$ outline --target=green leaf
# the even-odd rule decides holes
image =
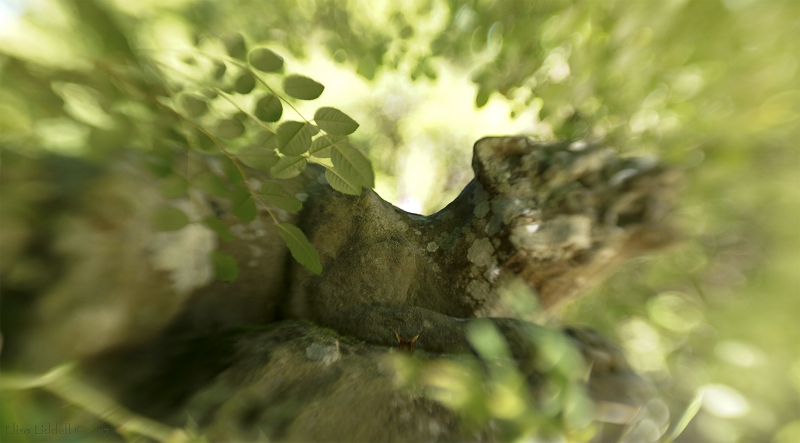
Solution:
[[[216,276],[217,280],[222,281],[232,282],[236,280],[240,271],[238,265],[233,257],[218,250],[213,250],[211,254],[215,267]]]
[[[291,121],[287,121],[280,125],[276,131],[278,139],[278,148],[282,154],[289,156],[294,156],[299,155],[307,151],[311,143],[312,136],[316,134],[319,130],[316,126],[306,123]]]
[[[236,156],[244,164],[252,168],[263,171],[269,171],[274,165],[278,163],[279,159],[276,153],[272,150],[263,146],[257,145],[249,145],[238,152]]]
[[[331,158],[338,175],[348,182],[352,185],[359,185],[371,188],[374,187],[374,175],[371,164],[367,158],[357,149],[353,147],[348,143],[337,143],[333,147]]]
[[[348,143],[348,139],[346,136],[330,135],[324,135],[314,140],[307,152],[317,158],[331,158],[332,148],[335,144]]]
[[[240,136],[244,133],[245,129],[244,125],[238,119],[234,118],[230,118],[218,121],[214,132],[218,137],[228,139],[232,139]]]
[[[213,62],[214,66],[214,70],[212,74],[214,79],[219,80],[225,75],[226,71],[226,66],[224,62],[219,60],[216,60]]]
[[[322,107],[317,110],[314,117],[316,124],[323,130],[329,134],[336,135],[340,135],[344,136],[353,133],[360,125],[347,115],[337,109],[330,107]]]
[[[224,45],[225,43],[226,50],[230,56],[237,59],[244,60],[247,52],[245,41],[243,35],[237,32],[235,32],[226,35],[223,39]]]
[[[195,186],[207,194],[218,197],[228,196],[229,190],[220,177],[213,173],[209,172],[203,172],[196,176],[193,181],[194,186]]]
[[[218,96],[218,92],[214,89],[208,88],[204,88],[200,90],[200,94],[209,99],[214,99]]]
[[[480,86],[475,101],[475,105],[477,108],[481,108],[486,105],[491,95],[492,91],[490,89]]]
[[[501,359],[510,359],[511,355],[507,343],[490,319],[477,319],[467,324],[466,329],[467,338],[472,346],[477,352],[482,357],[487,361],[495,361]]]
[[[162,180],[161,187],[162,196],[163,195],[168,198],[177,198],[186,195],[188,187],[188,183],[185,178],[177,174],[170,174]]]
[[[233,238],[228,229],[226,224],[221,220],[212,215],[209,215],[203,219],[203,223],[212,230],[223,240],[232,242]]]
[[[313,100],[319,97],[322,93],[324,89],[323,85],[307,77],[298,75],[290,75],[285,78],[283,82],[283,87],[286,94],[295,98],[303,100]]]
[[[270,169],[272,177],[280,179],[286,179],[294,177],[300,174],[305,168],[307,164],[306,158],[301,156],[285,156],[280,158],[277,164]]]
[[[259,47],[252,50],[249,55],[249,63],[255,68],[263,72],[274,72],[280,70],[282,67],[284,62],[283,58],[271,50],[263,47]]]
[[[219,148],[214,141],[208,136],[201,132],[197,131],[195,132],[191,132],[187,137],[189,141],[189,146],[193,149],[206,154],[213,153],[219,153]]]
[[[279,184],[272,182],[264,182],[259,193],[266,201],[274,206],[289,212],[294,212],[300,210],[302,206],[302,202],[282,188]]]
[[[255,116],[261,120],[267,122],[275,122],[279,120],[282,114],[282,105],[279,98],[270,93],[259,99],[256,105]]]
[[[336,171],[333,169],[326,169],[325,176],[330,185],[336,190],[342,193],[350,195],[360,195],[362,191],[362,187],[358,184],[348,180],[343,177],[340,172]]]
[[[236,165],[233,161],[226,156],[219,156],[218,159],[219,159],[221,168],[225,173],[231,183],[231,184],[235,185],[243,182],[244,178]]]
[[[244,71],[236,80],[233,87],[234,91],[240,94],[247,94],[253,90],[255,86],[256,82],[255,77],[248,71]]]
[[[257,209],[251,194],[246,188],[239,186],[233,188],[232,199],[232,213],[238,218],[243,221],[248,222],[255,220],[257,213]]]
[[[670,443],[679,437],[697,413],[702,405],[703,396],[703,392],[702,390],[697,393],[689,404],[681,417],[664,443]]]
[[[206,113],[208,109],[207,103],[201,95],[187,93],[180,96],[179,103],[188,116],[194,118],[199,117]]]
[[[288,223],[281,223],[277,225],[279,229],[278,233],[283,239],[287,245],[294,259],[305,267],[314,274],[321,274],[322,268],[317,252],[300,229]]]
[[[176,231],[184,227],[189,223],[189,219],[183,211],[173,207],[163,207],[156,211],[153,216],[153,222],[156,228],[161,231]]]

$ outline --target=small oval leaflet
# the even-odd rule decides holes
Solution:
[[[329,134],[346,136],[353,133],[360,125],[350,117],[337,109],[330,107],[322,107],[317,110],[314,117],[316,124],[323,130]]]
[[[230,139],[238,137],[244,133],[245,129],[244,125],[236,118],[229,118],[227,119],[221,120],[216,124],[215,134],[221,138]]]
[[[282,105],[279,98],[270,93],[259,99],[256,105],[255,116],[261,120],[267,122],[275,122],[279,120],[282,114]]]
[[[173,207],[163,207],[156,211],[153,217],[153,222],[156,228],[161,231],[176,231],[186,226],[189,222],[187,215],[182,211]]]
[[[204,172],[197,175],[193,180],[193,185],[195,186],[207,194],[218,197],[223,197],[228,195],[229,191],[227,187],[223,182],[221,178],[215,174],[210,172]]]
[[[247,94],[253,90],[255,86],[256,82],[255,77],[248,71],[244,71],[236,80],[233,89],[236,92],[240,94]]]
[[[280,70],[282,67],[284,62],[283,58],[268,48],[260,47],[252,50],[249,55],[249,63],[255,68],[263,72],[274,72]]]
[[[300,174],[305,168],[307,164],[306,158],[301,156],[285,156],[280,158],[277,164],[270,169],[270,172],[273,178],[286,179],[294,177]]]
[[[273,150],[259,145],[249,145],[238,152],[236,156],[243,163],[251,168],[263,171],[269,171],[274,165],[278,163],[279,158]]]
[[[324,89],[323,85],[307,77],[299,75],[290,75],[285,78],[283,82],[284,91],[290,96],[302,100],[313,100],[319,97],[322,93]]]
[[[312,136],[316,134],[319,130],[316,126],[306,123],[291,121],[286,121],[277,128],[278,146],[278,150],[283,154],[290,156],[294,156],[302,154],[307,151],[311,143]]]
[[[228,241],[232,241],[233,237],[230,233],[225,223],[211,214],[203,219],[203,223],[209,228],[215,232],[222,240]]]
[[[333,169],[326,169],[325,174],[326,179],[332,188],[344,194],[353,195],[360,195],[362,191],[362,187],[358,184],[344,178],[340,172]]]
[[[302,206],[302,202],[282,188],[279,184],[272,182],[264,182],[259,193],[266,201],[274,206],[289,212],[294,212],[300,210]]]
[[[314,140],[308,150],[308,153],[318,158],[327,158],[331,157],[331,151],[333,146],[343,143],[348,143],[348,139],[346,136],[330,135],[324,135]]]
[[[358,185],[370,188],[374,187],[374,175],[371,164],[367,158],[357,149],[346,143],[338,143],[333,146],[331,157],[335,170],[342,179],[353,185]]]
[[[170,174],[162,179],[161,190],[162,195],[168,198],[177,198],[186,195],[188,188],[188,182],[184,177],[178,174]]]
[[[201,116],[207,112],[208,108],[207,104],[203,97],[196,94],[188,94],[182,94],[179,100],[181,106],[189,117],[195,118]]]
[[[244,60],[247,53],[246,44],[244,38],[241,33],[235,32],[226,35],[223,40],[226,50],[231,57],[239,59]]]
[[[209,99],[214,99],[218,96],[218,92],[215,90],[208,88],[204,88],[200,90],[200,93],[204,96]]]
[[[245,187],[238,186],[233,189],[232,198],[232,214],[244,222],[250,222],[256,219],[257,213],[257,209],[250,193]]]
[[[309,242],[304,234],[299,228],[287,223],[281,223],[277,225],[279,229],[278,233],[287,245],[294,259],[307,268],[311,272],[319,275],[322,271],[322,267],[317,252]]]
[[[214,63],[213,78],[217,80],[220,80],[224,76],[227,69],[225,64],[224,62],[219,60],[215,60]]]
[[[239,274],[239,269],[238,265],[233,257],[218,250],[213,250],[211,254],[215,267],[216,276],[217,280],[230,282],[235,281]]]

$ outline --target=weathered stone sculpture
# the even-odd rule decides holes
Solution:
[[[163,307],[143,323],[105,326],[114,335],[88,347],[78,346],[88,332],[76,322],[89,311],[110,302],[69,288],[43,298],[39,305],[40,328],[34,327],[28,355],[39,355],[55,335],[66,345],[58,357],[83,359],[88,373],[136,411],[182,427],[188,414],[210,438],[221,440],[285,439],[295,441],[366,441],[493,440],[501,438],[490,428],[467,430],[458,414],[419,392],[403,390],[386,349],[413,340],[418,355],[425,359],[471,351],[467,331],[479,318],[490,318],[505,339],[521,373],[532,376],[537,371],[537,336],[552,332],[518,317],[501,293],[504,287],[522,281],[534,289],[542,308],[549,309],[588,290],[627,259],[672,243],[676,237],[667,220],[678,177],[649,159],[623,159],[606,150],[583,143],[539,143],[523,137],[484,138],[475,144],[473,162],[475,178],[454,202],[428,218],[403,212],[369,190],[356,197],[334,192],[322,179],[321,171],[309,167],[290,191],[306,198],[303,211],[296,215],[275,211],[282,220],[298,223],[320,255],[324,273],[316,276],[292,261],[267,216],[246,225],[225,212],[227,201],[193,200],[198,217],[217,213],[236,238],[219,246],[242,263],[242,273],[236,284],[197,282],[181,285],[183,269],[158,264],[159,251],[151,245],[123,244],[136,257],[150,257],[157,266],[142,265],[141,273],[157,276],[161,284],[151,293]],[[628,367],[620,351],[593,332],[569,328],[565,334],[578,346],[591,368],[589,391],[597,402],[631,405],[633,412],[644,402],[644,384]],[[143,318],[130,290],[112,290],[120,318]],[[101,231],[107,242],[138,230],[133,220]],[[153,185],[124,171],[122,181],[140,180],[139,189],[146,193]],[[48,315],[49,310],[66,303],[73,309],[67,316]],[[163,273],[153,272],[152,267],[170,272],[171,290]],[[146,219],[146,208],[130,215]],[[608,415],[600,417],[607,421],[625,422]],[[230,329],[262,325],[263,329]]]

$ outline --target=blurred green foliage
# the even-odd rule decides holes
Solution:
[[[178,75],[159,81],[159,62],[188,69],[200,64],[231,91],[248,92],[253,89],[248,73],[195,56],[187,50],[220,41],[232,57],[245,61],[248,47],[264,46],[280,54],[280,63],[268,54],[251,54],[250,64],[262,71],[283,70],[283,60],[326,85],[319,102],[344,110],[362,125],[353,137],[375,166],[375,188],[388,199],[409,209],[428,213],[444,206],[469,179],[469,147],[477,136],[519,131],[545,139],[592,139],[629,154],[655,154],[685,171],[688,185],[678,215],[684,226],[685,243],[661,256],[635,260],[594,293],[564,310],[561,320],[588,324],[623,343],[636,368],[654,378],[677,418],[698,392],[704,393],[700,410],[678,441],[800,441],[800,228],[800,81],[800,2],[789,0],[679,0],[489,1],[421,0],[398,2],[347,0],[204,1],[200,0],[38,0],[0,3],[0,147],[3,151],[2,261],[16,265],[4,268],[4,285],[22,287],[48,281],[46,263],[18,259],[30,233],[47,225],[33,205],[57,193],[79,188],[80,174],[65,174],[65,189],[49,190],[14,180],[38,172],[16,170],[17,158],[78,157],[100,165],[127,151],[143,153],[156,174],[168,175],[181,134],[175,134],[176,120],[142,97],[166,97],[165,85],[176,91],[183,87]],[[215,97],[212,89],[183,96],[182,107],[189,115],[204,115],[203,103]],[[264,121],[277,121],[286,111],[264,96],[253,112]],[[240,119],[217,128],[218,136],[238,135]],[[211,139],[196,133],[198,149],[214,149]],[[185,192],[186,183],[164,183],[176,195]],[[273,159],[257,157],[248,160],[274,167]],[[3,422],[9,422],[9,402],[3,401]],[[198,184],[224,193],[217,183]],[[14,398],[25,407],[34,397]],[[314,110],[298,105],[298,110],[312,116]],[[179,220],[166,217],[163,222],[173,227]],[[231,269],[223,257],[219,265]]]

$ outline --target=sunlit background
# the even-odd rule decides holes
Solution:
[[[76,157],[103,164],[115,150],[142,150],[118,123],[146,117],[134,98],[76,84],[74,78],[94,75],[99,64],[127,63],[126,59],[190,70],[184,58],[197,48],[213,50],[213,38],[234,30],[243,33],[249,46],[264,45],[285,57],[287,69],[316,79],[327,87],[318,101],[297,105],[300,113],[311,115],[319,106],[336,106],[362,125],[351,139],[370,158],[376,173],[376,192],[410,212],[430,214],[446,206],[471,179],[471,145],[481,136],[524,133],[542,139],[591,139],[627,155],[657,155],[686,174],[687,186],[678,211],[686,241],[662,255],[634,260],[592,294],[559,312],[560,321],[592,326],[623,345],[633,365],[657,383],[675,417],[702,391],[702,407],[678,442],[800,442],[800,124],[800,2],[794,0],[500,1],[413,0],[398,2],[362,0],[203,1],[199,0],[0,0],[0,148],[3,152],[0,266],[3,290],[37,291],[36,283],[47,270],[29,254],[25,241],[38,226],[29,208],[47,191],[10,166],[51,155]],[[4,421],[21,410],[51,413],[34,395],[3,402]],[[108,16],[95,15],[91,3]],[[113,134],[112,144],[98,134]]]

